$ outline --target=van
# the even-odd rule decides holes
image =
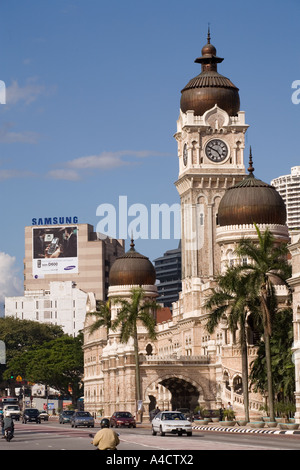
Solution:
[[[3,412],[4,416],[9,416],[17,421],[21,420],[20,419],[21,414],[20,407],[17,405],[5,405],[3,409]]]

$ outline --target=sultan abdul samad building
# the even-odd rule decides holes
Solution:
[[[240,110],[239,90],[229,79],[221,75],[216,68],[224,60],[218,56],[208,34],[207,44],[202,48],[202,55],[194,61],[201,66],[201,73],[190,80],[181,93],[180,110],[175,137],[178,145],[179,174],[176,186],[180,196],[182,212],[182,291],[177,302],[173,304],[172,316],[163,317],[164,311],[157,313],[157,340],[150,341],[144,328],[140,325],[138,329],[144,416],[157,405],[161,409],[175,409],[179,407],[186,407],[192,410],[199,404],[208,409],[216,409],[230,401],[237,413],[243,414],[243,399],[241,381],[241,354],[238,337],[230,332],[225,321],[210,336],[205,327],[208,315],[204,305],[216,275],[238,262],[234,252],[236,244],[243,236],[255,239],[257,234],[253,222],[257,223],[261,231],[269,228],[278,241],[289,241],[289,236],[286,221],[286,210],[282,198],[273,187],[255,177],[251,155],[247,171],[244,165],[245,134],[248,127],[245,120],[245,112]],[[116,410],[127,410],[136,415],[135,370],[133,342],[120,343],[120,332],[102,328],[92,335],[87,330],[93,318],[87,317],[85,328],[84,361],[85,409],[97,414],[102,409],[104,415],[109,416]],[[157,298],[155,271],[149,259],[138,253],[132,243],[130,250],[114,262],[110,271],[108,296],[112,300],[117,297],[129,298],[132,286],[142,285],[148,298]],[[248,319],[248,351],[250,364],[256,353],[255,343],[257,339],[252,329],[251,314]],[[264,402],[263,397],[250,393],[250,414],[256,414]],[[283,302],[286,294],[285,286],[277,286],[277,292]],[[112,320],[118,315],[118,306],[112,303]]]

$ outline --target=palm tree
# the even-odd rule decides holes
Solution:
[[[272,327],[272,335],[270,339],[270,345],[272,356],[272,372],[274,391],[274,395],[277,403],[286,404],[294,404],[295,396],[294,397],[295,385],[295,366],[293,362],[293,353],[292,348],[294,338],[293,331],[293,313],[292,308],[288,307],[276,311],[276,313]],[[261,341],[258,348],[257,357],[253,362],[250,375],[250,379],[256,391],[264,392],[267,387],[265,360],[265,343]]]
[[[96,317],[96,319],[89,327],[89,331],[91,334],[97,330],[102,327],[106,327],[107,333],[111,327],[111,304],[110,300],[106,301],[101,301],[97,302],[96,308],[96,312],[89,312],[88,311],[87,316],[94,317]]]
[[[130,338],[133,338],[134,344],[135,363],[136,369],[136,396],[137,402],[141,400],[142,394],[141,389],[140,368],[139,359],[138,336],[137,326],[139,321],[145,326],[150,339],[154,340],[156,337],[155,327],[156,321],[154,313],[159,306],[155,301],[147,300],[145,297],[145,291],[140,287],[132,288],[130,300],[119,298],[113,302],[121,306],[116,319],[113,323],[112,327],[115,331],[120,325],[120,341],[126,344]]]
[[[239,327],[240,337],[240,341],[242,361],[242,382],[244,402],[245,418],[249,422],[249,401],[248,378],[248,362],[247,339],[246,329],[247,325],[247,317],[250,312],[255,313],[257,309],[257,298],[254,297],[248,287],[248,281],[249,275],[241,273],[237,267],[230,268],[222,275],[216,277],[217,286],[212,292],[204,306],[210,311],[210,315],[206,327],[209,333],[213,333],[221,320],[226,319],[229,329],[234,333]]]
[[[272,331],[272,325],[273,317],[277,307],[277,301],[275,293],[274,286],[279,283],[284,284],[288,287],[286,280],[291,275],[291,269],[287,262],[288,247],[286,243],[278,243],[268,228],[262,234],[257,225],[255,224],[259,242],[247,239],[242,239],[239,243],[236,252],[240,257],[246,257],[250,262],[240,266],[240,269],[250,274],[249,281],[254,292],[256,292],[260,302],[260,313],[264,335],[268,391],[270,419],[275,420],[271,359],[270,338]]]

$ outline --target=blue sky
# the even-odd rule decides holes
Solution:
[[[252,145],[256,176],[268,182],[273,178],[290,172],[291,167],[300,164],[299,136],[300,106],[292,103],[292,83],[300,78],[299,64],[300,54],[299,3],[295,0],[242,2],[238,1],[162,0],[76,0],[2,0],[0,10],[0,79],[5,82],[7,95],[6,104],[0,106],[0,186],[1,190],[0,259],[0,292],[11,295],[22,287],[22,273],[24,250],[24,227],[35,217],[77,216],[80,223],[98,224],[97,207],[105,202],[118,208],[119,195],[127,196],[128,205],[141,203],[150,209],[151,204],[180,203],[174,183],[178,174],[177,150],[174,136],[179,111],[180,91],[190,79],[200,73],[200,65],[194,63],[206,41],[208,22],[211,29],[211,41],[224,61],[218,68],[220,73],[230,78],[240,90],[241,107],[246,113],[246,122],[250,125],[246,139],[246,156]],[[136,240],[136,248],[152,260],[178,245],[178,240],[150,240]]]

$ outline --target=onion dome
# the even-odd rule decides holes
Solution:
[[[156,274],[155,269],[149,258],[135,251],[133,239],[131,242],[130,249],[123,255],[117,258],[112,265],[109,274],[109,286],[128,285],[154,285],[156,281]]]
[[[286,209],[285,204],[280,194],[276,191],[275,187],[255,178],[253,165],[251,147],[250,148],[249,169],[248,167],[249,174],[239,183],[227,189],[220,203],[218,211],[218,224],[222,226],[246,224],[265,224],[286,225]]]
[[[217,64],[222,62],[225,59],[217,57],[216,53],[216,49],[210,42],[210,33],[208,30],[207,43],[202,49],[202,56],[196,59],[194,63],[201,63],[202,69],[201,73],[197,76],[189,81],[189,83],[183,88],[180,105],[181,110],[185,113],[189,110],[194,110],[194,115],[202,115],[208,110],[212,108],[216,105],[227,112],[231,116],[236,115],[240,109],[239,89],[227,78],[221,75],[217,71]]]

